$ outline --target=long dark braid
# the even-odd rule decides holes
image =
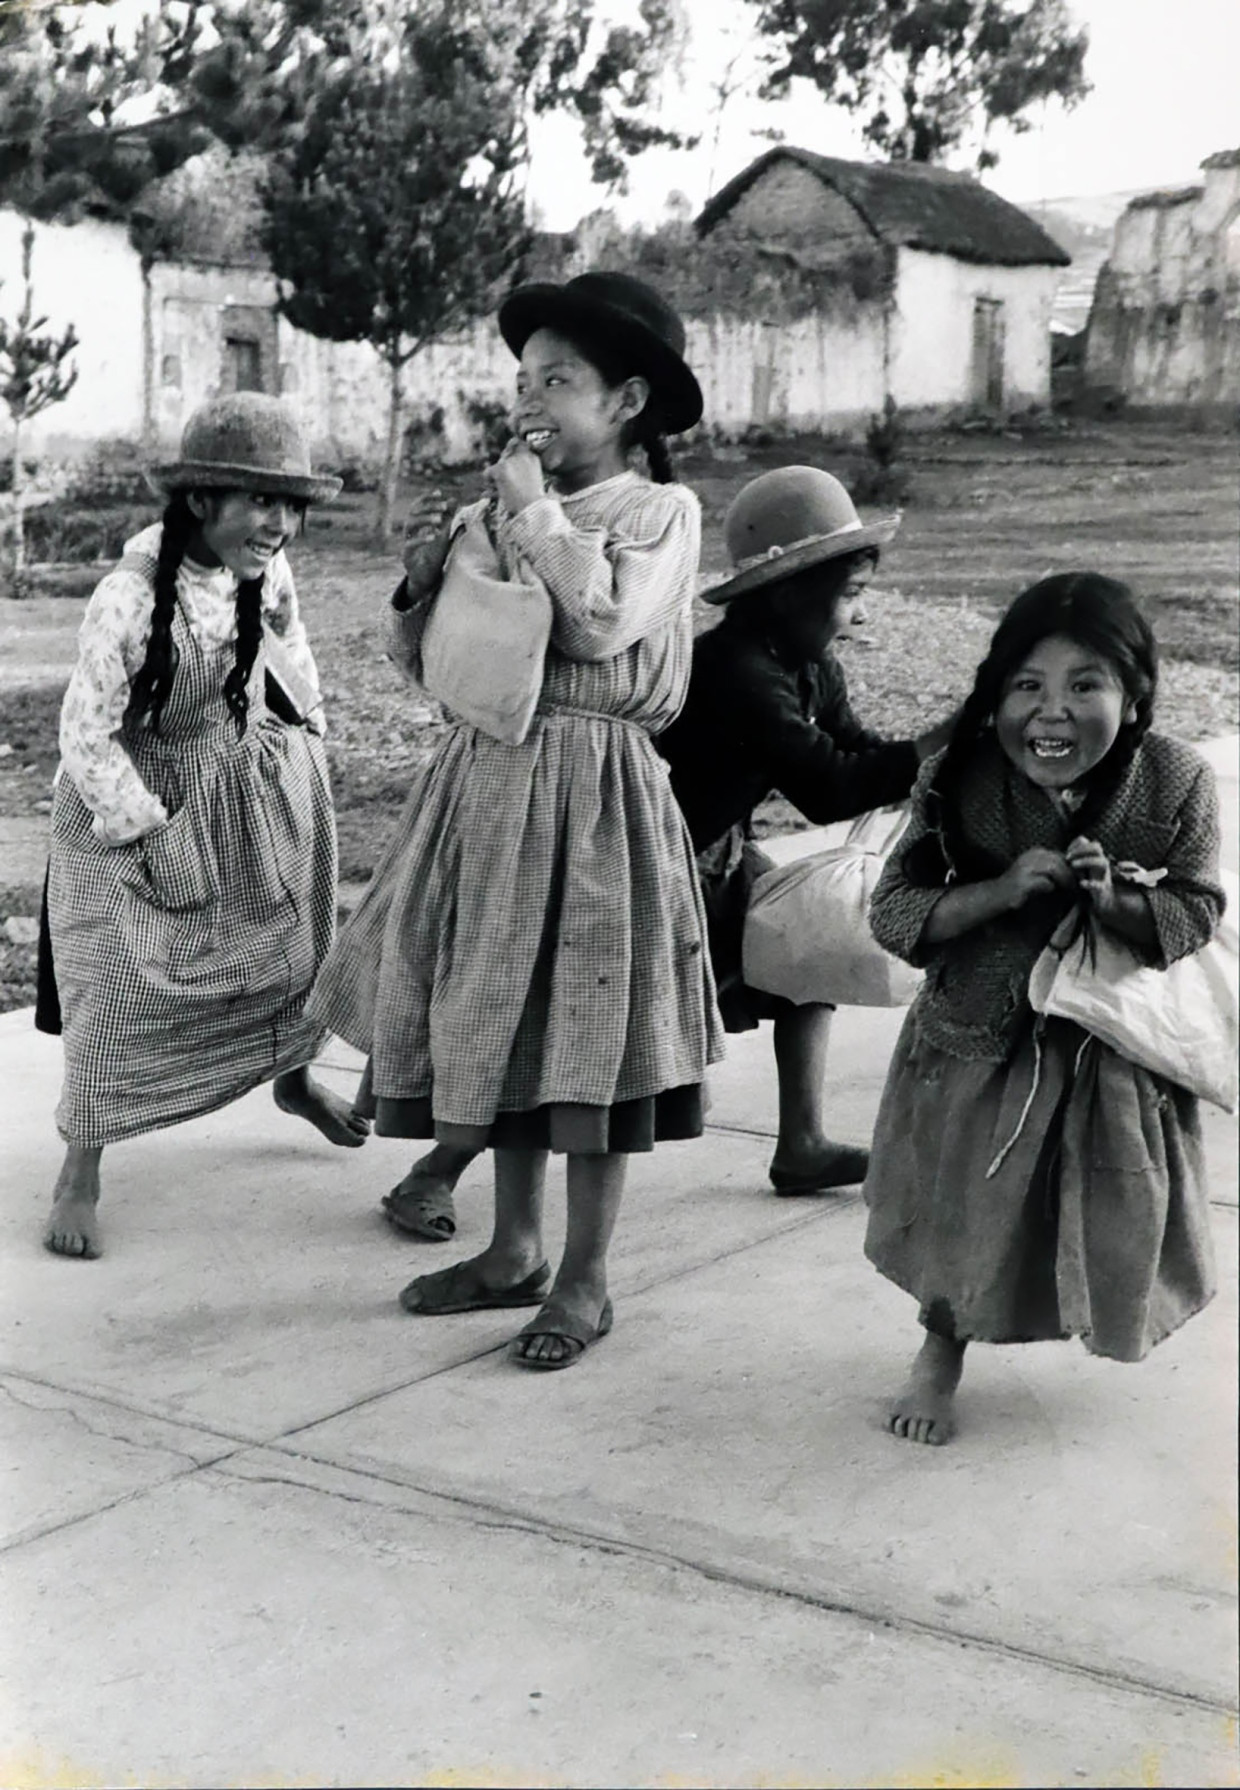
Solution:
[[[998,626],[929,788],[929,810],[935,831],[905,863],[912,880],[933,884],[952,872],[969,882],[1003,870],[967,840],[959,793],[966,769],[1003,696],[1006,683],[1042,639],[1058,633],[1067,636],[1096,652],[1117,671],[1135,719],[1123,722],[1112,748],[1084,781],[1085,800],[1075,819],[1076,831],[1087,834],[1127,771],[1152,722],[1157,683],[1157,648],[1153,635],[1128,586],[1097,573],[1065,573],[1041,579],[1015,599]]]
[[[178,570],[198,523],[183,491],[172,494],[163,512],[161,537],[154,578],[154,600],[150,632],[144,660],[133,682],[124,717],[136,726],[148,715],[151,730],[158,734],[164,706],[171,691],[179,656],[172,634],[172,625],[176,607]]]
[[[263,577],[240,582],[237,593],[237,638],[234,664],[225,681],[223,692],[225,701],[235,723],[238,737],[242,736],[246,729],[249,702],[248,685],[261,642]]]

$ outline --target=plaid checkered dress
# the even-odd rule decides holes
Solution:
[[[305,998],[333,935],[336,861],[334,824],[323,743],[305,729],[284,726],[265,711],[262,650],[250,684],[248,727],[240,740],[221,693],[235,653],[231,641],[213,649],[201,645],[178,604],[172,630],[179,661],[158,734],[125,722],[120,736],[142,780],[171,816],[168,824],[129,844],[105,845],[96,835],[92,814],[69,775],[58,776],[53,805],[47,908],[63,1017],[65,1080],[56,1120],[65,1140],[84,1146],[101,1146],[213,1110],[275,1074],[312,1058],[323,1030],[304,1016]]]
[[[684,487],[653,485],[629,472],[561,500],[545,497],[503,525],[500,546],[525,557],[546,583],[556,612],[538,717],[522,745],[505,745],[466,725],[454,726],[416,786],[364,898],[322,971],[309,1011],[370,1056],[381,1127],[385,1102],[430,1101],[437,1135],[455,1137],[463,1127],[481,1143],[498,1115],[553,1106],[608,1108],[697,1084],[722,1051],[692,846],[650,734],[667,725],[682,704],[690,665],[692,596],[699,544],[698,502]]]

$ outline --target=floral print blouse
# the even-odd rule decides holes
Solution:
[[[122,726],[133,680],[143,663],[150,631],[154,585],[141,562],[149,560],[152,576],[162,528],[158,523],[126,542],[124,561],[102,579],[89,600],[79,632],[79,654],[62,706],[59,740],[62,771],[70,777],[93,816],[93,830],[103,844],[126,844],[167,823],[165,805],[145,785],[123,743]],[[205,653],[228,653],[220,681],[231,667],[236,631],[236,575],[226,568],[207,569],[186,558],[177,576],[178,601],[191,633]],[[318,675],[298,608],[292,573],[283,551],[278,553],[265,573],[262,606],[263,628],[279,642],[281,653],[304,681],[318,690]],[[308,724],[319,735],[325,730],[321,705],[312,711]]]

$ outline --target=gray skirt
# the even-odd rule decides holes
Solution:
[[[1013,1342],[1077,1336],[1096,1354],[1134,1362],[1206,1304],[1216,1288],[1199,1117],[1196,1097],[1128,1062],[1068,1021],[1052,1019],[1035,1030],[1033,1013],[1009,1061],[962,1060],[923,1039],[914,1005],[898,1039],[879,1111],[865,1190],[869,1213],[864,1251],[878,1270],[917,1299],[928,1327],[963,1341]]]

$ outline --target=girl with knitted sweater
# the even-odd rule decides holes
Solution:
[[[1133,1362],[1208,1302],[1215,1280],[1196,1097],[1130,1062],[1066,1019],[1037,1017],[1027,1001],[1031,967],[1073,905],[1158,969],[1208,943],[1221,915],[1218,802],[1210,767],[1189,747],[1150,731],[1156,684],[1156,644],[1127,587],[1099,574],[1049,576],[1021,594],[1001,621],[946,751],[925,762],[914,793],[909,827],[876,888],[870,920],[882,945],[928,972],[898,1041],[880,1108],[868,1177],[866,1253],[883,1274],[917,1298],[926,1338],[887,1421],[894,1435],[935,1445],[949,1440],[966,1344],[1079,1336],[1091,1352]]]

